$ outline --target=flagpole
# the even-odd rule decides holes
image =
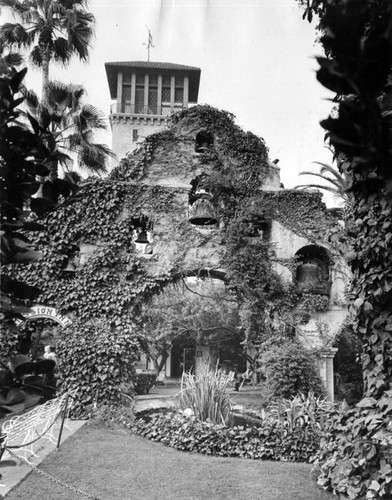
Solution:
[[[152,38],[151,32],[147,26],[146,27],[148,31],[148,41],[146,45],[146,43],[142,44],[147,46],[148,56],[148,63],[150,60],[150,48],[153,47],[154,47],[152,43],[153,39]]]

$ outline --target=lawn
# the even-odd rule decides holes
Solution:
[[[102,500],[146,500],[163,499],[174,500],[178,499],[201,500],[235,499],[264,500],[332,500],[336,497],[319,490],[310,475],[312,466],[307,464],[280,462],[258,461],[236,458],[222,458],[182,452],[128,433],[121,429],[109,429],[100,424],[87,424],[61,445],[60,452],[53,452],[39,467],[47,473]],[[83,497],[32,471],[27,478],[6,496],[6,500],[79,500]]]

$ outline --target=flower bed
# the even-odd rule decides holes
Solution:
[[[133,427],[135,433],[152,440],[157,441],[177,449],[185,451],[192,451],[209,455],[275,460],[302,462],[311,462],[319,448],[320,439],[318,430],[307,425],[289,431],[275,420],[269,419],[265,420],[262,427],[250,427],[246,428],[237,426],[231,428],[226,426],[213,424],[208,421],[202,422],[193,417],[185,417],[178,413],[169,413],[154,417],[149,422],[139,419]]]

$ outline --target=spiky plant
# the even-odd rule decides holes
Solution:
[[[181,409],[191,408],[197,418],[203,421],[209,420],[213,423],[227,425],[231,412],[231,403],[227,391],[229,384],[233,381],[233,376],[225,373],[216,366],[214,370],[211,369],[208,362],[198,369],[197,374],[189,373],[183,373],[179,398],[179,405]]]

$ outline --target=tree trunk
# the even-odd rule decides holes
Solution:
[[[41,96],[43,103],[45,99],[45,89],[47,88],[49,81],[49,67],[50,55],[48,50],[44,48],[42,51],[42,70],[41,68],[42,76],[42,96]]]
[[[154,356],[154,357],[150,355],[153,362],[154,368],[155,373],[156,371],[157,378],[164,367],[165,367],[166,361],[168,357],[168,352],[165,351],[163,354],[159,353],[158,356]],[[161,359],[158,361],[159,357]]]

